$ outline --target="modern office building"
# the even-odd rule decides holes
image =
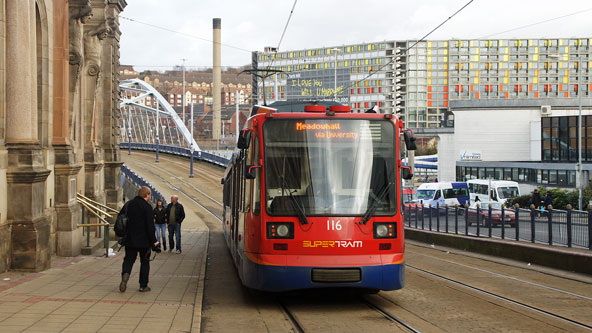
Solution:
[[[341,46],[277,52],[271,49],[256,53],[253,58],[254,65],[259,69],[277,69],[283,72],[266,77],[264,91],[262,80],[258,81],[256,92],[259,102],[263,102],[263,90],[267,100],[314,99],[335,99],[350,104],[355,112],[362,112],[376,104],[382,112],[398,112],[410,128],[432,128],[452,125],[454,117],[450,111],[450,102],[456,100],[570,99],[590,95],[591,83],[589,72],[591,57],[591,38],[555,38],[551,39],[500,39],[417,41],[388,41]]]

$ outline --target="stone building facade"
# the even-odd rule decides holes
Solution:
[[[119,31],[118,14],[127,6],[124,0],[0,0],[0,272],[10,269],[40,271],[49,268],[52,255],[73,256],[80,254],[82,243],[82,230],[77,226],[81,219],[81,209],[76,200],[77,192],[115,208],[121,203],[122,193],[119,185],[120,169],[118,118],[119,80]]]

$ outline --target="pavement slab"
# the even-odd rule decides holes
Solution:
[[[151,263],[150,285],[153,291],[142,293],[138,291],[139,261],[134,265],[126,293],[119,293],[119,286],[124,250],[109,258],[93,256],[72,258],[54,257],[51,269],[38,273],[8,272],[0,275],[0,331],[5,332],[143,332],[191,331],[199,280],[203,269],[202,260],[206,257],[204,253],[207,249],[207,230],[205,231],[184,231],[182,242],[184,252],[180,254],[165,252],[157,255]],[[201,309],[201,299],[198,297],[198,308]]]

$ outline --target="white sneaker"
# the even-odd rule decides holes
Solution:
[[[177,249],[179,250],[176,250],[176,253],[179,254],[181,253],[181,250]]]

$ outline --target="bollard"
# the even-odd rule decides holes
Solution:
[[[445,232],[448,233],[448,218],[449,208],[447,203],[445,206],[445,228],[446,228]]]
[[[571,248],[572,246],[572,207],[569,203],[567,206],[567,246]]]
[[[455,205],[455,234],[458,234],[458,205]]]
[[[468,236],[468,229],[469,219],[468,214],[469,216],[468,209],[468,204],[466,204],[465,207],[465,235]]]
[[[519,216],[519,204],[515,204],[515,230],[516,236],[515,234],[516,241],[519,241],[519,231],[520,227],[519,222],[520,221]]]
[[[488,204],[488,237],[491,238],[492,236],[492,205],[490,204]]]
[[[437,202],[436,205],[437,214],[436,217],[437,230],[439,233],[440,219],[440,209],[439,202]]]
[[[505,205],[504,203],[501,207],[501,237],[503,241],[505,238]]]
[[[531,210],[531,242],[534,243],[535,241],[535,208],[534,204],[531,204],[530,208]]]
[[[552,217],[552,205],[549,205],[547,208],[548,220],[548,244],[551,245],[554,243],[552,241],[553,239]]]

